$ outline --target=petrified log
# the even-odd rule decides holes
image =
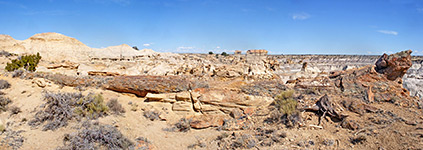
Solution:
[[[406,50],[408,51],[404,51],[389,55],[385,54],[384,54],[379,58],[375,64],[376,65],[375,69],[378,73],[385,74],[388,80],[395,80],[398,78],[402,78],[403,76],[412,65],[411,56],[412,51],[410,50]]]

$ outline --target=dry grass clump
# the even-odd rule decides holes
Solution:
[[[181,132],[186,132],[190,130],[191,128],[190,124],[192,120],[190,119],[183,118],[181,119],[170,128],[166,128],[162,129],[165,131],[174,132],[176,131]]]
[[[22,112],[20,108],[16,106],[12,106],[9,110],[12,116],[13,115],[18,114]]]
[[[2,137],[4,138],[0,140],[0,148],[4,147],[6,149],[11,149],[16,150],[20,148],[25,140],[25,138],[20,134],[25,131],[21,130],[17,131],[15,131],[8,129],[4,131],[6,132],[0,132],[0,135],[4,136]]]
[[[119,115],[123,113],[125,113],[125,109],[123,107],[117,100],[118,99],[111,99],[107,104],[107,105],[111,111],[112,112],[115,114]]]
[[[64,146],[57,148],[64,150],[76,150],[97,149],[134,149],[134,143],[128,139],[115,127],[108,125],[103,125],[96,123],[87,122],[82,124],[82,128],[77,132],[65,135],[64,142]]]
[[[15,55],[6,51],[2,50],[0,52],[0,56],[8,57],[11,56]]]
[[[49,130],[54,130],[60,127],[67,126],[68,122],[74,118],[80,120],[84,117],[88,119],[95,119],[102,116],[107,115],[108,108],[103,102],[103,97],[99,94],[89,94],[85,96],[79,93],[45,93],[43,98],[47,101],[43,106],[42,104],[43,109],[36,113],[33,120],[29,121],[29,125],[33,126],[37,126],[42,124],[46,122],[43,129],[44,131]]]
[[[14,70],[12,74],[13,79],[14,78],[18,77],[22,77],[22,75],[26,72],[22,69],[16,69],[18,70]]]
[[[281,95],[277,95],[275,101],[275,105],[281,113],[288,115],[288,116],[294,114],[297,110],[297,101],[293,99],[294,90],[287,90],[289,91],[284,91],[279,94]]]
[[[294,90],[287,90],[289,91],[284,91],[275,97],[275,100],[273,104],[274,109],[270,115],[271,116],[264,121],[267,123],[281,123],[286,125],[289,127],[295,126],[296,124],[300,122],[301,119],[297,107],[297,102],[294,98]]]
[[[252,135],[243,133],[236,133],[234,132],[233,134],[229,135],[225,133],[219,136],[214,140],[217,141],[217,146],[218,144],[219,149],[249,149],[253,148],[257,146],[257,141]]]
[[[156,111],[148,110],[146,111],[144,111],[143,114],[144,117],[151,120],[152,121],[156,120],[160,120],[160,113]]]
[[[6,111],[8,107],[8,104],[12,103],[10,102],[12,101],[8,98],[3,96],[0,96],[0,112]]]
[[[1,81],[0,79],[0,89],[6,89],[10,88],[11,85],[10,84],[8,81],[2,79]]]

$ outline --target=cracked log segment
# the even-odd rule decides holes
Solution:
[[[176,93],[190,90],[198,88],[209,88],[208,84],[204,82],[186,78],[179,76],[115,76],[112,80],[108,81],[104,88],[115,91],[119,92],[130,93],[137,95],[135,96],[145,97],[149,93],[159,94],[160,93]]]
[[[304,110],[311,111],[313,111],[317,113],[322,114],[319,121],[319,126],[323,117],[324,118],[327,115],[331,117],[332,118],[339,120],[343,120],[346,116],[341,114],[334,109],[334,105],[331,102],[328,95],[327,94],[323,96],[311,107],[305,108],[304,109]]]
[[[389,55],[385,54],[384,54],[379,58],[375,64],[376,65],[375,70],[379,73],[386,75],[387,79],[392,80],[392,81],[397,79],[398,78],[402,78],[407,71],[412,65],[411,56],[412,51],[410,50],[406,50],[408,51],[404,51]]]

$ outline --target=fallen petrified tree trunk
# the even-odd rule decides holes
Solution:
[[[141,97],[145,97],[149,93],[175,93],[189,90],[199,88],[207,88],[208,84],[204,82],[200,81],[192,80],[179,76],[117,76],[106,83],[105,87],[106,89],[116,91],[118,92],[131,93]]]
[[[328,95],[325,95],[319,99],[313,106],[306,108],[304,108],[304,110],[313,111],[322,114],[321,117],[322,118],[323,118],[327,115],[328,115],[332,118],[339,120],[343,120],[343,119],[348,116],[342,115],[334,109],[334,105],[331,103]],[[322,119],[320,119],[319,124],[320,124]]]

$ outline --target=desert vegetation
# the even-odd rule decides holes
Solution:
[[[128,139],[119,131],[115,127],[108,125],[103,125],[96,122],[93,123],[89,121],[82,124],[79,131],[74,133],[66,134],[63,140],[65,144],[57,149],[67,150],[82,149],[80,150],[87,149],[134,149],[135,145],[132,141]]]
[[[42,58],[38,52],[36,55],[25,55],[20,57],[16,59],[11,60],[11,62],[6,65],[5,69],[8,71],[14,71],[20,68],[24,68],[26,70],[31,71],[35,71],[37,66],[40,61],[41,57]]]
[[[50,93],[48,92],[44,94],[44,100],[47,102],[43,105],[43,109],[39,111],[35,114],[35,118],[28,123],[34,127],[44,124],[43,130],[54,130],[63,126],[67,126],[69,121],[73,119],[80,120],[85,118],[89,120],[94,119],[107,115],[108,108],[103,101],[103,97],[99,94],[89,94],[85,96],[79,93]]]

